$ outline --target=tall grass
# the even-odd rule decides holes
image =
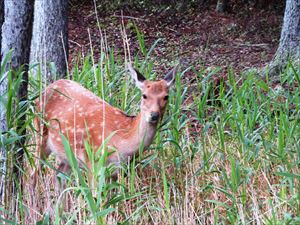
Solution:
[[[89,143],[84,143],[92,166],[93,186],[88,185],[85,167],[81,169],[71,150],[66,137],[62,138],[72,170],[71,175],[56,172],[55,158],[50,158],[47,162],[43,162],[45,168],[40,177],[37,189],[32,188],[29,174],[34,160],[31,152],[27,151],[28,166],[22,169],[24,179],[17,188],[17,196],[13,202],[7,196],[6,203],[1,209],[2,213],[0,221],[9,224],[203,224],[300,224],[300,109],[300,72],[300,68],[296,68],[290,63],[280,77],[280,83],[275,86],[267,80],[261,79],[252,72],[237,74],[228,69],[228,78],[216,85],[211,78],[219,75],[219,70],[206,70],[194,71],[193,83],[185,83],[185,69],[177,74],[175,86],[171,91],[168,108],[159,128],[154,141],[149,150],[142,152],[127,166],[122,169],[117,181],[110,180],[110,172],[115,169],[106,167],[105,143],[96,155],[91,154]],[[79,60],[73,66],[71,78],[81,84],[112,105],[122,109],[129,114],[136,114],[139,109],[140,93],[133,85],[125,69],[124,61],[113,53],[102,52],[97,63],[91,56]],[[134,66],[139,69],[151,80],[163,75],[155,73],[154,62],[151,53],[160,41],[147,48],[142,34],[137,29],[137,34],[141,53],[134,56]],[[30,125],[35,114],[31,103],[39,94],[44,83],[30,76],[30,95],[27,104],[28,134],[35,132]],[[13,144],[20,138],[16,132],[14,122],[9,121],[10,132],[1,134],[9,154]],[[10,118],[20,118],[20,110],[11,110],[14,106],[21,107],[23,103],[11,101],[1,102],[6,106]],[[14,90],[18,87],[19,79],[11,80],[8,99],[14,99]],[[57,173],[64,187],[63,191],[55,187],[53,179]],[[32,136],[27,136],[28,145],[32,144]]]

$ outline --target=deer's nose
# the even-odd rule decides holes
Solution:
[[[159,117],[159,113],[157,112],[151,112],[151,121],[155,122],[158,121]]]

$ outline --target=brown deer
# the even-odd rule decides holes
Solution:
[[[50,84],[36,103],[37,112],[42,112],[46,124],[41,122],[37,117],[34,124],[41,135],[37,139],[37,146],[40,158],[45,159],[53,152],[59,159],[60,165],[58,169],[63,172],[67,172],[70,169],[61,137],[61,133],[69,140],[70,146],[75,156],[79,162],[84,162],[88,168],[91,166],[84,145],[85,139],[91,145],[95,153],[108,137],[108,142],[107,147],[115,150],[108,157],[108,164],[112,163],[118,166],[122,162],[126,163],[132,156],[138,152],[141,145],[146,148],[150,145],[154,138],[159,120],[163,117],[164,111],[168,101],[168,96],[169,88],[174,82],[178,65],[166,75],[164,79],[157,81],[149,81],[141,74],[130,65],[128,65],[129,72],[134,80],[136,85],[142,91],[142,98],[140,108],[140,113],[136,116],[129,116],[119,109],[113,107],[74,81],[62,79]]]

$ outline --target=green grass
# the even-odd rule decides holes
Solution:
[[[91,188],[86,180],[86,170],[80,168],[71,151],[66,138],[62,137],[68,158],[73,171],[71,175],[59,174],[60,179],[66,181],[63,192],[57,190],[52,179],[56,172],[55,159],[51,158],[45,164],[44,174],[40,176],[39,185],[35,190],[30,186],[31,180],[29,174],[36,160],[32,154],[32,120],[36,115],[33,108],[33,101],[39,94],[45,85],[41,80],[30,76],[30,93],[28,102],[18,102],[15,94],[20,82],[19,76],[15,81],[9,73],[9,88],[6,101],[1,95],[1,103],[6,107],[9,131],[1,134],[1,145],[7,149],[8,159],[8,167],[12,167],[12,152],[17,151],[16,147],[20,137],[17,132],[17,123],[15,118],[21,118],[24,104],[28,105],[26,112],[28,120],[25,126],[27,130],[26,160],[28,167],[22,168],[23,178],[18,187],[10,187],[12,178],[10,169],[7,175],[7,195],[4,206],[1,206],[1,223],[12,224],[109,224],[206,224],[300,224],[300,218],[300,87],[300,68],[294,68],[290,63],[280,77],[280,83],[275,88],[270,81],[261,79],[253,71],[236,75],[232,70],[228,70],[228,79],[221,81],[219,85],[214,84],[212,77],[219,75],[219,70],[197,70],[188,68],[194,71],[194,82],[186,83],[184,69],[177,74],[175,86],[172,90],[169,99],[169,105],[154,142],[149,149],[135,157],[130,165],[124,167],[118,180],[114,181],[110,179],[109,175],[113,169],[106,166],[105,144],[97,155],[88,154],[92,165],[93,186]],[[133,84],[125,70],[124,59],[115,57],[114,53],[106,54],[102,52],[97,63],[91,56],[77,61],[73,66],[70,77],[81,84],[112,105],[117,107],[129,114],[136,114],[138,110],[140,94]],[[151,53],[159,42],[155,42],[148,51],[144,44],[143,36],[137,31],[141,52],[134,57],[134,65],[150,79],[163,76],[155,73]],[[16,197],[12,202],[8,191],[13,189]],[[91,152],[90,146],[86,143],[87,153]],[[1,70],[1,79],[5,73]]]

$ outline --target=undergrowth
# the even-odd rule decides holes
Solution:
[[[12,156],[21,137],[18,135],[16,119],[22,117],[23,110],[17,110],[26,105],[27,124],[23,125],[27,128],[25,151],[25,167],[20,169],[23,178],[12,187],[13,176],[8,168],[6,175],[6,197],[1,210],[1,222],[8,224],[242,224],[300,224],[300,218],[300,109],[300,68],[296,68],[290,63],[280,77],[280,83],[273,85],[268,79],[261,79],[253,72],[246,72],[236,76],[232,70],[228,70],[228,79],[223,79],[217,86],[213,81],[213,77],[218,76],[219,70],[202,69],[195,72],[195,77],[186,83],[185,72],[194,68],[183,69],[177,75],[175,86],[171,91],[168,108],[150,148],[135,158],[122,171],[117,181],[110,180],[111,169],[106,166],[106,154],[89,157],[94,164],[93,171],[94,184],[90,187],[86,180],[86,168],[80,168],[71,151],[66,138],[62,137],[67,155],[73,171],[71,175],[58,173],[59,178],[65,182],[64,190],[60,191],[54,186],[53,178],[56,174],[55,157],[43,163],[45,168],[39,179],[37,188],[33,189],[30,174],[35,165],[33,134],[36,135],[31,123],[36,114],[33,105],[34,100],[41,92],[46,84],[42,81],[40,72],[31,73],[29,99],[25,102],[18,102],[15,91],[21,81],[8,73],[9,86],[8,93],[1,97],[1,103],[6,107],[9,131],[1,133],[1,147],[7,148],[7,163],[9,169],[13,164]],[[124,59],[114,58],[114,54],[103,51],[96,63],[93,55],[76,61],[68,77],[78,82],[112,105],[121,109],[130,114],[136,114],[139,109],[140,92],[133,86],[125,67]],[[163,75],[156,74],[149,56],[156,45],[147,50],[140,35],[141,52],[140,56],[135,56],[133,63],[148,79],[155,79]],[[86,143],[87,152],[91,152],[90,146]],[[5,75],[2,69],[0,80]]]

